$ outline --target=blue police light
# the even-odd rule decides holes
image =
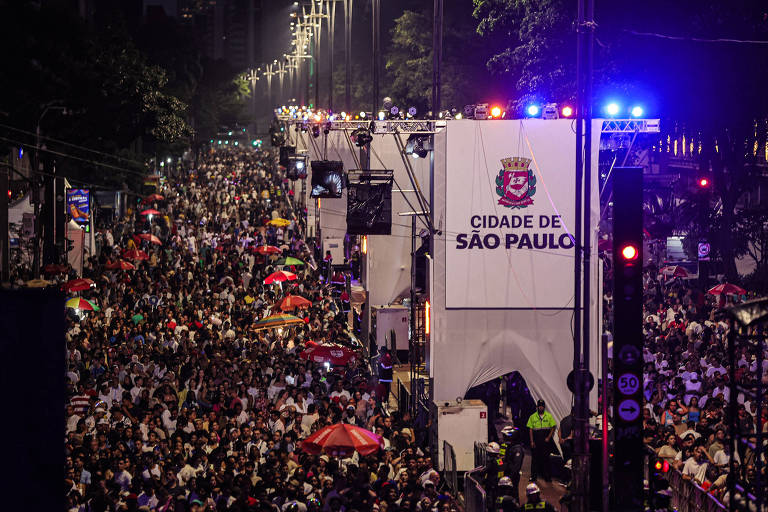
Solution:
[[[540,109],[538,105],[529,105],[526,109],[527,114],[531,117],[535,117],[539,115]]]
[[[633,106],[630,112],[632,117],[638,118],[642,116],[644,113],[644,109],[640,106]]]
[[[612,102],[605,106],[605,111],[607,115],[611,116],[615,116],[619,113],[620,107],[618,103]]]

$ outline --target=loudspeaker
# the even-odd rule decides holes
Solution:
[[[349,184],[347,199],[347,233],[353,235],[391,235],[392,181],[382,183],[374,183],[366,182]]]
[[[295,156],[296,152],[296,146],[281,146],[280,148],[279,165],[287,168],[290,163],[290,157]]]
[[[317,198],[341,198],[345,179],[343,168],[343,162],[339,161],[313,161],[311,165],[312,169],[311,190],[310,197]]]

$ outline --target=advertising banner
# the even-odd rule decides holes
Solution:
[[[90,220],[90,197],[88,189],[68,189],[66,194],[67,204],[67,212],[73,220],[79,224],[88,224]]]
[[[446,178],[446,308],[525,309],[567,308],[573,297],[574,209],[573,170],[575,166],[575,140],[572,120],[526,120],[481,125],[473,122],[453,123],[447,131]]]

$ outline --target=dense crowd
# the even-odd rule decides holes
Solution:
[[[762,410],[758,411],[754,400],[741,391],[736,398],[738,403],[737,422],[741,435],[750,440],[751,444],[743,444],[732,455],[728,437],[729,419],[727,415],[730,392],[727,345],[730,325],[715,313],[723,307],[743,301],[747,296],[710,295],[698,289],[697,283],[675,278],[671,279],[651,269],[644,274],[644,393],[646,401],[643,413],[644,439],[660,458],[669,462],[670,466],[682,472],[683,478],[693,481],[719,498],[726,499],[726,482],[732,456],[742,479],[754,487],[757,450],[756,438],[749,434],[768,431],[768,393],[762,400]],[[737,356],[736,380],[738,384],[750,389],[761,377],[768,384],[768,353],[764,354],[762,368],[758,368],[757,351],[744,348]],[[611,323],[612,297],[608,292],[604,298],[607,326]],[[761,464],[765,473],[765,460]]]
[[[158,191],[165,199],[140,206],[99,231],[98,253],[87,263],[83,276],[95,280],[96,286],[80,294],[100,306],[99,312],[70,312],[66,333],[69,395],[66,431],[66,494],[71,512],[127,510],[176,511],[317,511],[444,511],[459,510],[454,498],[439,492],[443,485],[407,413],[386,412],[376,379],[362,356],[346,367],[327,367],[298,357],[307,342],[332,342],[358,349],[333,285],[321,279],[320,253],[302,238],[301,216],[293,213],[283,174],[268,152],[226,150],[205,155],[195,169],[169,181]],[[321,427],[342,422],[365,427],[383,437],[383,447],[372,455],[341,457],[307,454],[300,442]],[[276,303],[289,292],[312,300],[310,308],[295,312],[305,323],[277,329],[257,330],[253,324],[274,312]],[[281,268],[274,263],[278,256],[293,256],[307,263],[294,268],[299,280],[265,286],[264,277]],[[136,270],[111,271],[104,268],[130,249],[145,250],[149,259],[136,262]],[[266,243],[282,247],[282,255],[262,255],[253,249]],[[159,246],[134,236],[148,232],[160,238]],[[270,219],[291,219],[285,228],[268,226]],[[152,205],[161,215],[141,216],[139,210]]]

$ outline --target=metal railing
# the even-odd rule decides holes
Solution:
[[[447,485],[450,489],[454,497],[457,496],[459,491],[458,484],[458,478],[456,466],[456,457],[455,452],[451,444],[446,441],[443,441],[443,448],[442,452],[443,460],[444,478]]]
[[[478,467],[467,472],[464,477],[464,490],[465,512],[487,512],[487,495],[480,481],[484,468]]]
[[[474,465],[477,467],[483,467],[486,465],[487,455],[487,443],[483,442],[477,442],[477,440],[474,444]]]
[[[671,505],[679,512],[723,512],[727,508],[713,496],[697,484],[690,480],[683,479],[681,471],[674,470],[669,473],[667,477],[670,486],[671,496]]]

